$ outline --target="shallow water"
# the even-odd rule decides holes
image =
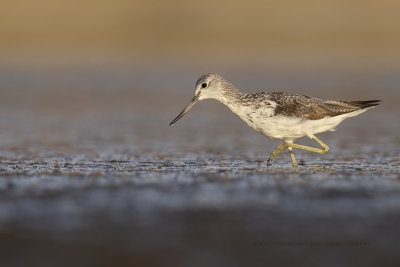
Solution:
[[[279,143],[255,133],[219,104],[202,102],[172,128],[167,125],[186,103],[174,98],[179,94],[163,94],[164,101],[154,97],[154,91],[113,92],[73,91],[69,93],[27,90],[22,93],[7,92],[8,102],[3,96],[0,115],[0,258],[2,267],[22,265],[27,260],[37,266],[70,266],[78,263],[88,266],[163,264],[191,266],[202,266],[208,263],[230,266],[280,264],[299,262],[309,265],[399,265],[398,238],[400,231],[400,126],[397,107],[389,106],[379,107],[341,124],[336,131],[318,135],[332,149],[327,155],[321,155],[295,150],[295,154],[300,166],[297,170],[292,168],[288,153],[282,153],[270,167],[264,161]],[[314,145],[311,140],[299,139],[299,144]]]

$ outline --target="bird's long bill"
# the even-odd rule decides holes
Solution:
[[[193,97],[192,102],[188,104],[170,124],[171,127],[174,124],[188,112],[199,100],[199,93],[197,96]]]

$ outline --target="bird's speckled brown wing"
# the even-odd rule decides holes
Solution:
[[[268,93],[268,99],[276,103],[275,115],[280,115],[292,117],[298,117],[312,120],[316,120],[328,117],[332,117],[366,108],[378,105],[379,100],[363,101],[338,101],[326,100],[326,101],[316,98],[306,96],[280,92],[275,92],[271,93]]]

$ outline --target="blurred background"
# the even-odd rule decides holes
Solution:
[[[211,260],[230,266],[252,260],[263,260],[273,250],[276,262],[291,263],[287,248],[278,247],[256,250],[243,245],[257,241],[366,241],[374,244],[367,249],[347,248],[324,250],[318,257],[308,248],[289,250],[292,256],[306,255],[320,263],[329,258],[331,264],[344,266],[345,259],[362,258],[363,266],[373,263],[398,266],[398,242],[392,238],[398,233],[399,197],[400,106],[400,2],[395,0],[279,1],[210,1],[44,0],[1,0],[0,13],[0,252],[6,266],[18,265],[21,252],[42,267],[44,259],[50,267],[63,258],[66,267],[76,257],[86,265],[107,266],[113,263],[160,263],[175,256],[186,266]],[[291,174],[288,155],[277,158],[277,168],[265,173],[262,163],[278,143],[255,133],[219,103],[208,101],[200,103],[173,127],[167,126],[193,96],[195,82],[200,75],[216,71],[244,92],[269,91],[284,91],[337,100],[383,99],[380,106],[342,124],[335,133],[325,133],[320,136],[332,149],[328,155],[321,156],[299,151],[295,155],[312,167],[299,174]],[[242,261],[232,261],[232,255],[239,257]],[[216,253],[216,248],[223,248],[223,253]],[[303,138],[301,144],[312,144]]]

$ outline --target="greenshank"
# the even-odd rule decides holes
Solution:
[[[288,149],[292,161],[293,167],[298,167],[292,148],[300,149],[322,154],[329,152],[329,147],[314,135],[328,131],[333,131],[337,125],[345,119],[359,115],[369,109],[378,105],[379,100],[357,101],[345,101],[323,100],[316,98],[303,95],[281,92],[261,92],[252,94],[248,94],[240,92],[230,83],[223,79],[220,75],[214,73],[210,73],[201,76],[197,81],[195,95],[191,101],[182,111],[170,124],[170,126],[174,124],[181,118],[198,102],[205,99],[215,99],[225,105],[235,114],[248,124],[251,128],[267,137],[283,141],[271,154],[267,162],[268,166],[283,150]],[[294,140],[303,136],[307,136],[317,142],[322,148],[317,148],[296,144],[295,145]]]

